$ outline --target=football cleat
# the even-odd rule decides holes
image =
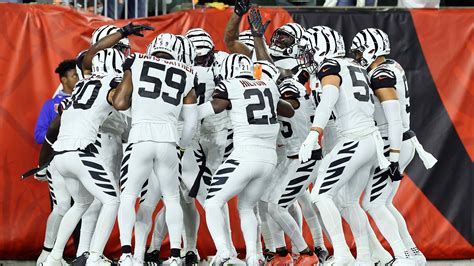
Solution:
[[[145,254],[145,258],[144,258],[146,265],[151,266],[156,266],[161,264],[160,255],[160,251],[158,250],[153,250],[152,252],[148,253]]]
[[[277,254],[274,255],[272,259],[268,262],[267,266],[290,266],[294,264],[294,263],[293,259],[289,253],[285,256],[281,256]]]
[[[48,255],[46,259],[41,265],[44,266],[61,266],[63,265],[62,260],[63,259],[56,259],[54,258],[50,255]]]
[[[129,253],[125,253],[121,255],[120,259],[118,264],[121,266],[133,266],[133,258],[131,254]]]
[[[163,265],[178,266],[182,265],[182,261],[180,257],[170,257],[169,259],[164,262],[163,261]]]
[[[184,263],[185,266],[190,266],[197,265],[199,262],[198,257],[196,253],[192,251],[188,251],[185,256]]]
[[[71,265],[74,266],[82,266],[86,265],[86,263],[89,257],[89,252],[84,252],[83,254],[77,257],[72,261]]]
[[[310,254],[300,254],[299,258],[296,261],[294,265],[297,266],[315,265],[319,264],[318,263],[318,257],[314,254],[308,255]]]
[[[315,253],[319,260],[320,264],[324,264],[324,263],[327,259],[329,255],[328,249],[317,246],[319,247],[315,247],[314,253]]]

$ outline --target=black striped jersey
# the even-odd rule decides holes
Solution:
[[[58,137],[53,146],[54,151],[59,151],[83,149],[95,142],[99,128],[105,120],[114,109],[107,99],[110,89],[117,86],[121,78],[114,75],[101,75],[95,74],[90,77],[82,80],[77,83],[72,95],[70,99],[65,100],[61,104],[62,115],[61,116],[61,124]]]
[[[230,101],[230,108],[228,111],[234,133],[233,139],[235,147],[241,147],[248,146],[253,147],[268,148],[274,151],[276,146],[276,140],[279,130],[279,125],[277,120],[276,109],[280,96],[277,86],[272,80],[257,80],[250,78],[235,78],[222,81],[216,88],[213,97],[223,99]]]
[[[339,90],[339,97],[333,109],[333,112],[336,118],[335,123],[338,134],[348,134],[360,132],[374,127],[375,123],[373,118],[374,112],[374,96],[372,91],[369,86],[367,71],[354,60],[349,58],[326,58],[321,64],[316,77],[321,81],[325,76],[332,75],[336,75],[341,78],[341,82]]]
[[[314,114],[314,105],[312,100],[306,91],[305,87],[295,79],[292,78],[286,79],[278,85],[279,90],[281,95],[281,99],[291,99],[299,101],[299,106],[295,110],[294,116],[290,118],[287,118],[279,116],[280,128],[280,133],[282,137],[282,144],[285,145],[286,155],[291,156],[298,155],[301,145],[309,133],[311,126],[311,121],[310,117]]]
[[[195,72],[192,67],[175,60],[169,60],[143,54],[135,53],[128,57],[123,65],[123,71],[130,70],[132,75],[133,90],[131,100],[131,108],[132,128],[129,135],[129,143],[134,143],[142,141],[171,142],[177,143],[179,139],[178,135],[177,126],[178,118],[183,106],[183,99],[191,90],[195,85]]]
[[[220,69],[222,63],[228,55],[226,52],[219,51],[214,55],[215,59],[213,65],[210,67],[206,67],[198,66],[194,67],[197,74],[197,79],[196,94],[198,98],[198,105],[208,101],[212,100],[212,95],[216,86],[219,81],[219,77],[218,77]],[[212,132],[218,132],[228,127],[229,125],[229,119],[226,112],[221,112],[221,113],[204,118],[201,124],[201,133],[205,134]]]
[[[371,87],[373,91],[381,88],[394,87],[398,98],[399,99],[402,123],[403,131],[409,130],[410,126],[410,99],[406,75],[404,70],[398,62],[389,59],[369,72]],[[375,97],[375,115],[374,113],[375,120],[382,134],[388,134],[388,124],[381,104],[377,97]]]

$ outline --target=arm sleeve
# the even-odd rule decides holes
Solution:
[[[400,105],[398,100],[388,100],[381,103],[383,108],[384,113],[388,123],[388,134],[390,146],[391,149],[401,150],[403,130],[402,127],[402,122],[400,112]]]
[[[51,101],[47,101],[43,106],[38,117],[35,128],[34,133],[35,142],[38,144],[43,144],[49,124],[51,121],[50,116],[51,116],[50,112],[54,112],[53,107],[52,105],[51,107]]]
[[[184,121],[182,135],[179,146],[183,148],[184,148],[188,147],[191,143],[197,128],[198,119],[197,104],[184,104],[182,110],[182,116]]]
[[[374,91],[381,88],[386,88],[395,87],[396,83],[396,79],[395,74],[391,70],[384,68],[380,68],[375,70],[371,77],[371,87],[373,91]]]
[[[198,109],[198,120],[201,120],[207,117],[215,114],[211,101],[208,101],[198,106],[197,111]]]
[[[321,102],[318,105],[315,112],[315,117],[313,123],[313,127],[318,127],[324,129],[332,113],[333,108],[338,99],[339,95],[339,90],[336,86],[332,85],[325,85],[322,90]]]

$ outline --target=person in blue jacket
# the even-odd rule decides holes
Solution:
[[[55,71],[59,76],[61,84],[63,89],[58,92],[53,98],[46,101],[43,106],[41,110],[35,126],[34,134],[35,142],[38,144],[42,144],[44,140],[48,127],[51,121],[56,117],[57,113],[57,108],[60,102],[64,99],[70,97],[73,90],[78,80],[78,76],[76,70],[76,60],[65,60],[59,64]]]

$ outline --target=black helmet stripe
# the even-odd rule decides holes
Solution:
[[[373,34],[369,31],[367,31],[368,33],[371,37],[374,43],[375,49],[375,53],[377,53],[379,49],[378,48],[378,42],[376,40],[375,36],[373,36]]]
[[[382,34],[381,30],[377,29],[374,31],[376,31],[382,40],[383,47],[384,52],[386,49],[386,44],[383,40],[384,40],[384,38]]]

